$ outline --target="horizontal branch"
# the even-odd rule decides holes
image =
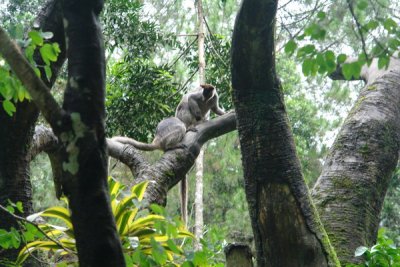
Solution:
[[[35,130],[32,142],[31,148],[28,154],[28,161],[32,161],[39,153],[44,152],[48,152],[56,149],[58,145],[58,140],[57,138],[51,130],[43,125],[36,125]]]
[[[152,165],[147,162],[139,150],[130,145],[120,143],[107,138],[108,151],[110,156],[119,160],[129,167],[135,179],[135,184],[144,181],[153,181],[149,184],[146,197],[150,203],[154,202],[161,203],[165,200],[167,191],[179,182],[192,167],[202,146],[209,140],[223,135],[236,129],[236,116],[235,112],[230,112],[211,120],[203,123],[197,126],[195,131],[189,131],[182,142],[182,146],[176,149],[165,152],[161,158]],[[43,126],[37,126],[32,147],[31,159],[40,152],[47,152],[50,157],[52,153],[57,147],[57,139],[51,129]],[[52,167],[57,166],[52,160]]]
[[[142,170],[148,167],[148,163],[143,156],[137,149],[130,145],[121,143],[107,138],[107,144],[109,156],[114,158],[120,161],[129,167],[134,177],[137,177]]]
[[[18,46],[10,38],[3,28],[0,27],[0,54],[2,55],[13,71],[28,91],[36,105],[53,128],[53,129],[57,129],[57,122],[61,122],[62,114],[62,110],[51,94],[48,87],[44,83],[36,74],[30,64],[21,52]]]

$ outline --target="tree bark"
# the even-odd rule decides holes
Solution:
[[[0,131],[0,205],[8,205],[7,198],[14,202],[21,201],[24,207],[24,215],[32,214],[32,197],[29,170],[29,159],[27,158],[33,134],[33,128],[38,116],[38,110],[33,102],[25,101],[16,105],[17,112],[11,117],[2,110],[0,110],[0,120],[1,124]],[[52,63],[51,67],[53,75],[50,81],[47,80],[43,69],[39,68],[41,72],[42,81],[49,87],[53,85],[60,69],[66,59],[65,52],[64,31],[62,26],[60,1],[52,0],[47,2],[39,14],[36,20],[41,30],[53,32],[53,36],[49,42],[57,42],[60,46],[61,52],[56,62]],[[8,229],[11,227],[16,227],[16,222],[13,218],[2,213],[0,223],[0,229]],[[0,258],[5,258],[14,259],[18,251],[8,250],[0,252]],[[39,53],[35,53],[34,57],[36,62],[41,63],[41,59]]]
[[[67,117],[62,125],[64,129],[57,134],[62,144],[63,165],[62,190],[69,200],[69,204],[78,253],[80,266],[125,266],[122,250],[110,204],[107,182],[107,153],[104,124],[105,110],[105,63],[103,41],[98,16],[103,6],[103,1],[87,1],[71,0],[63,3],[63,18],[67,42],[68,68],[68,82],[64,97],[63,109]]]
[[[196,237],[196,241],[194,245],[195,250],[201,250],[201,245],[200,240],[203,236],[204,221],[203,214],[203,193],[204,161],[204,148],[201,148],[199,155],[196,159],[195,188],[195,210],[194,229],[194,233]],[[197,8],[198,30],[198,48],[199,70],[199,83],[203,85],[206,81],[205,76],[205,70],[206,66],[205,55],[204,43],[205,39],[204,27],[203,10],[202,0],[197,0]],[[205,119],[208,120],[209,118],[209,113],[207,113]]]
[[[243,267],[253,267],[252,254],[249,246],[245,244],[229,244],[229,245],[225,247],[224,251],[226,256],[226,267],[234,267],[238,266]]]
[[[354,257],[354,251],[359,246],[370,246],[375,243],[379,224],[379,217],[389,181],[398,161],[400,122],[400,64],[398,59],[392,58],[388,70],[377,70],[375,59],[370,67],[363,66],[362,77],[368,83],[361,92],[353,108],[350,112],[336,139],[326,160],[322,173],[313,190],[313,197],[319,211],[321,219],[342,263],[350,263],[360,261]],[[337,79],[343,76],[334,75]]]
[[[306,267],[339,266],[339,263],[320,222],[302,175],[299,161],[296,155],[293,139],[289,126],[283,100],[281,86],[275,71],[275,51],[274,43],[275,17],[277,6],[277,1],[269,0],[244,0],[236,19],[232,44],[232,81],[234,93],[234,104],[236,109],[244,172],[246,193],[255,241],[257,266],[302,266]]]

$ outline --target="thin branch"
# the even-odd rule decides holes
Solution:
[[[203,17],[203,21],[204,19],[205,24],[210,36],[210,39],[211,43],[210,41],[211,46],[210,47],[211,49],[223,65],[224,67],[228,69],[228,67],[225,62],[222,58],[221,56],[216,50],[213,43],[213,37],[212,39],[213,34],[211,30],[205,17],[204,15]]]
[[[12,213],[5,207],[0,204],[0,209],[2,210],[11,216],[15,219],[19,221],[22,221],[30,224],[34,226],[39,231],[48,239],[56,244],[66,251],[70,253],[77,254],[76,252],[71,250],[60,243],[58,240],[54,239],[47,234],[44,230],[39,227],[39,225],[33,222],[28,220],[25,218]]]
[[[199,70],[199,68],[197,68],[196,71],[195,70],[192,74],[186,81],[181,88],[180,88],[173,94],[172,94],[168,97],[166,98],[169,99],[173,97],[186,88],[187,84],[191,81],[194,76]]]
[[[48,152],[57,148],[58,143],[58,139],[51,130],[43,125],[36,125],[35,130],[32,142],[31,148],[27,155],[28,161],[32,161],[38,154],[44,151],[44,152]]]
[[[358,19],[355,13],[352,5],[351,0],[347,0],[347,3],[351,14],[356,24],[357,29],[361,39],[363,52],[365,55],[367,62],[369,61],[368,56],[366,49],[366,45],[364,37],[362,30],[363,27],[362,26],[358,20]]]
[[[48,88],[37,75],[25,57],[24,57],[19,48],[10,38],[4,29],[0,26],[0,52],[13,71],[31,95],[34,102],[46,119],[54,129],[58,129],[60,127],[57,123],[62,121],[62,110],[51,94]]]
[[[197,40],[198,39],[198,35],[195,35],[196,37],[183,52],[170,64],[168,64],[168,67],[170,67],[174,66],[181,57],[186,54],[193,45]]]

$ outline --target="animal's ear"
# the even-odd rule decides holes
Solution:
[[[206,90],[210,90],[211,91],[215,89],[215,87],[213,85],[209,84],[201,84],[200,86],[204,89]]]

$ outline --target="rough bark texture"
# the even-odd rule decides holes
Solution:
[[[0,204],[7,205],[7,199],[14,201],[21,201],[24,206],[24,213],[28,214],[32,213],[31,193],[31,187],[29,173],[29,161],[27,157],[33,134],[33,128],[38,116],[38,111],[33,102],[25,101],[17,104],[17,112],[11,117],[6,114],[3,110],[0,110],[0,194]],[[51,31],[54,35],[50,41],[58,43],[62,51],[65,51],[63,26],[61,21],[59,1],[52,1],[48,2],[39,14],[37,19],[37,23],[42,31]],[[65,52],[62,52],[59,56],[57,61],[51,65],[53,76],[51,80],[47,82],[43,69],[41,69],[43,81],[48,87],[52,86],[65,59]],[[15,227],[15,220],[2,213],[0,223],[0,229],[8,229],[13,226]],[[7,255],[0,252],[0,258],[12,258],[16,255]],[[36,62],[41,63],[40,56],[36,53],[35,58]],[[3,253],[11,252],[8,250]]]
[[[226,256],[226,267],[238,267],[236,266],[245,267],[253,267],[252,255],[251,250],[249,246],[245,244],[229,244],[229,245],[225,247],[224,251]]]
[[[289,127],[283,100],[280,84],[275,72],[274,43],[275,17],[277,1],[269,0],[244,0],[236,20],[232,44],[232,80],[234,92],[234,102],[237,114],[239,135],[241,146],[244,171],[246,192],[255,241],[257,266],[302,266],[306,267],[339,266],[338,262],[321,225],[302,176],[299,160],[297,159],[292,135]]]
[[[355,105],[350,112],[327,157],[323,171],[313,190],[313,197],[320,213],[321,219],[342,263],[357,262],[353,252],[359,245],[370,246],[375,243],[379,222],[379,216],[390,178],[397,163],[399,150],[400,112],[400,65],[398,59],[392,59],[388,71],[379,71],[373,67],[376,62],[368,68],[364,67],[363,77],[368,83],[361,92]]]
[[[66,129],[56,133],[63,145],[62,152],[63,160],[62,190],[69,199],[69,204],[79,258],[80,267],[93,266],[116,267],[125,266],[122,249],[111,210],[107,184],[107,163],[106,142],[104,128],[105,107],[104,103],[105,85],[105,63],[103,42],[98,17],[103,5],[102,1],[88,1],[70,0],[63,2],[63,17],[67,43],[68,67],[68,84],[65,92],[63,108],[70,121],[66,120],[62,122],[62,128]]]

